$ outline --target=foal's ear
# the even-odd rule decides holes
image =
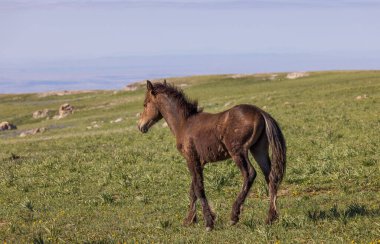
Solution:
[[[152,81],[147,80],[147,89],[151,94],[155,96],[156,95],[156,91],[155,93],[153,85],[151,82]]]
[[[152,85],[151,81],[147,80],[147,89],[148,91],[152,91],[153,89],[153,83]]]

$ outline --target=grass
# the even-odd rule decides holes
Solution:
[[[175,149],[175,141],[168,128],[159,123],[147,134],[143,135],[136,129],[137,113],[142,111],[143,89],[131,92],[98,91],[93,93],[59,96],[39,97],[35,94],[0,95],[0,120],[15,123],[19,130],[0,132],[0,239],[10,243],[30,242],[41,243],[77,242],[96,243],[140,242],[241,243],[345,243],[353,241],[360,243],[378,243],[380,239],[380,166],[379,160],[380,136],[380,71],[351,71],[347,72],[313,72],[307,77],[289,80],[282,73],[274,80],[269,79],[270,75],[255,75],[236,78],[226,75],[190,77],[168,80],[188,84],[183,88],[190,97],[197,98],[207,112],[219,112],[240,103],[256,104],[272,114],[281,125],[288,143],[288,169],[277,200],[281,219],[271,227],[264,224],[268,208],[267,188],[260,171],[247,200],[238,225],[229,227],[229,216],[232,204],[240,188],[242,180],[239,171],[231,160],[206,166],[205,173],[206,191],[211,205],[217,214],[215,230],[209,233],[205,231],[199,204],[198,209],[200,222],[191,227],[183,227],[182,222],[187,212],[190,177],[183,159]],[[42,108],[56,109],[65,101],[77,108],[74,114],[60,120],[32,119],[32,113]],[[45,133],[19,138],[21,131],[39,127],[47,127]],[[119,117],[124,119],[119,123],[109,123]],[[93,128],[92,124],[98,124],[100,128]],[[366,94],[366,98],[355,99]]]

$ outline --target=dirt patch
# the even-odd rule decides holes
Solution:
[[[4,221],[0,220],[0,228],[1,228],[7,225],[8,223]]]

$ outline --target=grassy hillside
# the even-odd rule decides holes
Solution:
[[[240,103],[251,103],[265,109],[281,124],[288,146],[288,169],[278,199],[280,221],[268,227],[264,223],[268,208],[267,188],[260,171],[247,199],[238,226],[228,226],[231,206],[240,189],[242,181],[239,171],[231,160],[206,166],[205,173],[206,192],[212,207],[217,214],[215,230],[209,233],[205,231],[203,220],[191,227],[183,227],[182,222],[187,212],[190,178],[186,164],[175,148],[175,141],[168,128],[159,123],[147,134],[141,134],[136,127],[137,113],[142,111],[144,88],[133,91],[104,91],[82,94],[40,97],[36,94],[0,95],[0,121],[8,121],[18,125],[18,130],[0,132],[0,239],[12,243],[37,241],[54,242],[97,242],[102,243],[123,242],[260,243],[281,241],[279,243],[345,243],[353,241],[360,243],[379,243],[380,236],[380,71],[365,71],[361,72],[316,72],[298,79],[287,79],[285,74],[272,75],[232,76],[227,75],[180,78],[167,80],[182,85],[189,97],[198,99],[206,112],[219,112]],[[61,120],[32,119],[32,112],[45,108],[58,110],[59,105],[67,102],[76,107],[75,113]],[[40,127],[48,128],[44,133],[19,138],[21,131]],[[109,122],[118,118],[124,119],[118,123]]]

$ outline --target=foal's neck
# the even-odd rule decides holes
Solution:
[[[160,112],[167,123],[169,127],[173,134],[177,137],[179,136],[186,123],[187,118],[185,116],[185,108],[181,106],[172,98],[166,96],[162,96],[159,101],[159,108]]]

